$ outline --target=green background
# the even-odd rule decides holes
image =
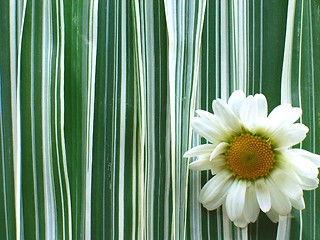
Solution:
[[[317,0],[283,1],[268,0],[214,1],[177,0],[173,1],[124,0],[96,1],[41,1],[37,0],[19,1],[2,0],[0,10],[0,120],[1,147],[0,182],[0,239],[133,239],[275,239],[279,228],[262,213],[256,223],[243,230],[238,229],[224,218],[222,209],[208,212],[196,201],[201,187],[211,176],[206,172],[189,172],[187,159],[182,158],[183,153],[192,146],[205,142],[190,130],[190,121],[196,108],[211,111],[212,100],[219,98],[226,99],[236,89],[243,89],[247,94],[262,93],[268,98],[269,111],[281,103],[288,102],[303,109],[302,121],[311,130],[300,148],[319,153],[320,43],[320,4]],[[295,210],[284,220],[287,239],[319,239],[318,191],[304,191],[306,207],[301,213]],[[287,58],[290,67],[283,65],[285,48],[291,54]],[[293,31],[291,44],[286,43],[290,27]],[[287,16],[291,10],[295,20],[290,24]],[[294,4],[292,9],[288,9],[288,4]],[[282,77],[285,72],[289,77]]]

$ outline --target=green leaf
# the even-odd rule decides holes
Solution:
[[[223,208],[212,211],[206,211],[198,201],[200,189],[212,176],[209,172],[188,171],[188,160],[182,156],[186,150],[205,142],[190,129],[190,121],[196,109],[211,110],[212,99],[221,98],[226,100],[234,90],[241,89],[247,94],[263,93],[267,96],[270,111],[282,102],[303,108],[302,122],[309,127],[309,133],[301,148],[320,154],[319,135],[320,43],[320,25],[319,4],[316,0],[260,1],[179,1],[118,0],[114,1],[66,1],[58,0],[50,2],[4,0],[0,9],[0,115],[1,156],[0,173],[0,231],[6,239],[250,239],[320,239],[317,201],[319,190],[304,192],[306,209],[301,212],[293,210],[291,216],[282,216],[279,224],[274,224],[262,212],[257,222],[243,229],[236,228],[229,220]]]

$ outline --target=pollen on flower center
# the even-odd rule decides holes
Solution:
[[[239,136],[234,137],[231,141],[229,150],[225,154],[227,161],[228,167],[232,170],[234,175],[240,178],[252,179],[256,179],[263,176],[266,176],[273,167],[274,161],[275,163],[274,156],[275,156],[271,146],[266,140],[258,136],[252,135],[247,133]]]

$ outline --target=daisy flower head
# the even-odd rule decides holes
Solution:
[[[273,222],[279,222],[279,215],[288,215],[293,207],[299,210],[306,208],[303,196],[303,190],[312,190],[318,187],[318,167],[320,167],[320,156],[301,149],[291,149],[291,147],[299,143],[305,139],[308,129],[304,124],[295,123],[301,116],[302,110],[287,104],[278,105],[268,116],[267,100],[263,94],[251,95],[247,97],[242,91],[234,91],[227,102],[220,99],[214,100],[212,104],[214,114],[201,110],[197,111],[198,117],[193,118],[191,124],[194,131],[206,139],[210,143],[197,146],[187,151],[183,157],[197,157],[196,161],[191,162],[189,167],[193,170],[211,170],[213,176],[203,187],[199,196],[199,200],[207,210],[213,210],[224,204],[229,219],[239,227],[245,227],[248,223],[256,221],[261,208]]]

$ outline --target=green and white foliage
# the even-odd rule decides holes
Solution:
[[[223,210],[207,211],[197,202],[201,187],[211,176],[209,172],[189,172],[187,160],[181,156],[186,150],[205,141],[191,133],[190,122],[196,108],[210,110],[212,101],[217,98],[227,99],[234,90],[241,88],[247,95],[262,92],[268,99],[269,109],[286,102],[303,109],[302,122],[311,129],[301,148],[319,154],[320,25],[319,2],[315,0],[256,1],[252,0],[229,1],[183,0],[109,0],[72,1],[2,0],[0,10],[0,131],[1,140],[0,189],[0,238],[8,239],[240,239],[277,238],[314,239],[319,238],[318,190],[304,193],[307,208],[301,212],[293,211],[291,216],[283,216],[278,227],[261,213],[257,222],[242,230],[235,227],[228,221]]]

